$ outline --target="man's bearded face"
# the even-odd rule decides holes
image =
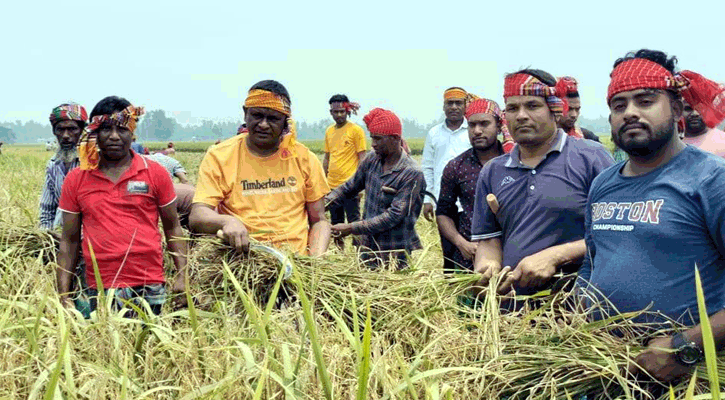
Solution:
[[[620,93],[612,97],[609,104],[610,110],[610,121],[612,132],[612,139],[615,144],[629,155],[646,158],[654,154],[665,146],[672,138],[676,131],[676,119],[680,116],[675,113],[669,97],[665,92],[659,90],[643,89],[638,89]]]
[[[687,134],[691,136],[696,136],[703,133],[707,131],[707,127],[704,121],[698,111],[693,108],[688,103],[684,102],[683,116],[685,121],[685,129]]]
[[[474,149],[482,151],[488,150],[488,149],[497,144],[497,137],[499,130],[499,125],[494,116],[490,114],[478,113],[470,116],[468,120],[468,131],[470,143]]]
[[[65,120],[57,123],[53,128],[53,132],[58,142],[61,149],[68,149],[75,148],[78,143],[82,129],[77,121],[69,120]]]

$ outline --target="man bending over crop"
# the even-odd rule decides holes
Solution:
[[[186,257],[187,249],[177,215],[173,185],[168,174],[159,164],[148,161],[130,149],[134,129],[144,108],[135,108],[125,99],[113,96],[102,99],[92,110],[90,123],[80,140],[79,148],[80,166],[69,173],[63,186],[59,207],[63,214],[63,226],[58,269],[58,290],[63,304],[71,304],[68,295],[71,273],[75,264],[82,227],[83,233],[83,251],[87,267],[86,273],[91,299],[91,309],[96,307],[96,297],[100,282],[104,289],[115,289],[115,306],[120,307],[126,301],[137,302],[139,298],[145,299],[155,314],[159,314],[166,295],[161,238],[158,225],[160,216],[167,244],[179,273],[172,285],[172,292],[180,294],[185,292]],[[177,305],[185,304],[186,297],[178,296]],[[101,276],[94,275],[94,261]]]
[[[363,118],[370,133],[374,152],[366,157],[351,179],[334,190],[328,197],[328,207],[334,207],[342,203],[343,199],[358,195],[360,191],[365,190],[365,219],[351,223],[342,223],[334,225],[332,229],[335,234],[343,237],[352,234],[361,236],[362,261],[370,267],[375,268],[394,259],[399,269],[407,266],[407,255],[414,250],[422,247],[414,225],[422,209],[421,192],[425,190],[425,181],[422,171],[418,165],[403,149],[401,122],[395,114],[377,107]]]
[[[203,233],[215,233],[221,229],[226,241],[241,250],[248,251],[250,237],[279,246],[288,246],[297,253],[319,255],[326,251],[330,240],[330,225],[324,213],[324,197],[329,190],[322,166],[318,158],[306,147],[296,141],[296,131],[291,116],[290,96],[284,86],[272,80],[258,82],[250,89],[243,108],[247,132],[235,136],[209,148],[200,165],[196,191],[190,219],[191,229]]]
[[[616,310],[600,301],[603,313],[630,312],[650,308],[654,313],[640,315],[637,320],[664,328],[671,319],[690,327],[673,335],[653,339],[635,361],[641,368],[662,381],[668,381],[692,371],[702,359],[703,342],[696,295],[695,266],[701,274],[707,310],[717,346],[725,345],[725,167],[722,158],[683,143],[675,128],[683,112],[682,97],[702,115],[714,122],[725,118],[725,103],[717,100],[724,95],[722,87],[689,70],[675,73],[676,57],[668,58],[664,52],[643,49],[615,61],[607,96],[613,142],[628,154],[628,159],[604,171],[592,184],[586,210],[586,242],[589,255],[581,268],[580,285],[593,289],[588,300],[606,298]]]

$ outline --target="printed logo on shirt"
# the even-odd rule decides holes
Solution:
[[[506,176],[501,182],[500,186],[503,186],[507,184],[512,183],[515,181],[511,176]]]
[[[129,181],[127,185],[127,192],[130,194],[145,194],[149,193],[149,187],[147,183],[143,181]]]
[[[661,207],[664,205],[664,199],[651,200],[632,202],[603,202],[593,203],[591,211],[592,222],[611,220],[655,224],[659,224]],[[634,225],[628,224],[612,224],[601,223],[592,225],[592,230],[626,231],[626,232],[634,230]]]
[[[299,189],[296,185],[296,178],[290,177],[286,179],[284,178],[277,180],[269,179],[265,181],[253,180],[255,181],[243,180],[240,182],[242,186],[242,196],[257,195],[297,192]]]

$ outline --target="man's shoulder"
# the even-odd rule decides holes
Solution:
[[[685,153],[680,161],[683,168],[689,169],[688,174],[699,179],[708,179],[714,175],[721,176],[725,175],[725,159],[717,155],[691,145],[688,145],[683,151]]]
[[[434,135],[440,132],[440,131],[443,127],[445,125],[445,121],[442,122],[437,124],[431,127],[428,132],[428,135]]]
[[[462,164],[468,161],[472,156],[473,150],[474,152],[473,148],[471,148],[467,150],[456,156],[452,159],[446,164],[446,168],[450,167],[452,168],[456,168]]]
[[[236,135],[217,144],[210,146],[205,153],[219,159],[226,159],[234,155],[239,149],[243,141],[244,143],[245,135]]]
[[[571,152],[577,153],[585,155],[601,155],[606,154],[611,156],[609,150],[602,144],[593,140],[572,138],[573,137],[567,137],[567,142],[570,153]]]

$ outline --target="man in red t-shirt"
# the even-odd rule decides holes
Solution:
[[[172,293],[185,293],[186,258],[187,248],[183,235],[176,209],[176,198],[173,184],[166,170],[157,163],[150,162],[130,150],[134,128],[144,108],[135,108],[125,99],[113,96],[102,99],[90,114],[91,121],[79,142],[80,168],[73,169],[65,179],[58,208],[63,212],[63,228],[60,248],[58,274],[58,289],[62,302],[70,308],[73,304],[68,296],[72,267],[76,264],[77,250],[83,229],[83,252],[87,266],[86,275],[90,289],[91,309],[96,307],[95,296],[99,288],[97,282],[101,282],[104,289],[115,288],[115,305],[120,308],[127,300],[138,304],[141,298],[146,300],[155,314],[159,314],[166,297],[161,237],[158,227],[159,216],[162,222],[166,242],[179,273],[173,283]],[[176,307],[185,305],[185,296],[175,296]],[[94,277],[94,257],[101,277]]]

